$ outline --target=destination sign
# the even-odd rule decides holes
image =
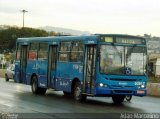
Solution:
[[[145,44],[145,40],[140,38],[141,39],[136,38],[124,37],[110,37],[106,36],[108,37],[101,37],[100,42],[112,43],[116,43],[127,44]]]
[[[112,43],[113,41],[113,37],[101,37],[101,41],[100,39],[101,42]]]
[[[144,43],[143,39],[129,38],[121,38],[117,37],[115,42],[118,43],[131,44],[144,44]]]

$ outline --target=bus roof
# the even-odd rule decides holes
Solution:
[[[97,38],[103,36],[118,37],[129,37],[141,39],[145,39],[142,37],[137,36],[122,34],[92,34],[94,35],[79,36],[57,36],[41,37],[33,37],[23,38],[19,38],[18,37],[17,42],[41,42],[39,41],[44,42],[56,41],[60,41],[62,40],[64,41],[67,40],[65,41],[70,40],[97,40]]]
[[[17,42],[35,42],[44,41],[45,42],[46,41],[47,42],[55,40],[59,41],[57,40],[67,40],[65,41],[70,40],[83,40],[96,39],[97,37],[97,35],[90,35],[88,36],[56,36],[42,37],[33,37],[23,38],[19,38],[18,37]]]

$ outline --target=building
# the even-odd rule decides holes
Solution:
[[[155,59],[151,59],[149,60],[150,72],[151,73],[156,77],[160,77],[160,58],[153,58]]]

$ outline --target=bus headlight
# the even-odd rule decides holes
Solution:
[[[141,84],[143,85],[139,85],[138,88],[141,89],[145,88],[145,85]]]
[[[103,87],[105,87],[106,89],[107,85],[108,84],[99,83],[98,82],[98,86]]]
[[[141,88],[145,88],[145,86],[143,85],[141,85]]]
[[[103,83],[100,83],[99,86],[102,87],[103,87]]]

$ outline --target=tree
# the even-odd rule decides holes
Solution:
[[[28,27],[21,28],[13,26],[14,27],[10,26],[0,26],[0,52],[1,53],[5,51],[6,52],[10,52],[14,50],[15,50],[16,44],[15,46],[16,42],[16,39],[22,37],[44,37],[53,35],[57,35],[56,34],[55,32],[46,32],[48,31],[32,28],[26,28]]]

